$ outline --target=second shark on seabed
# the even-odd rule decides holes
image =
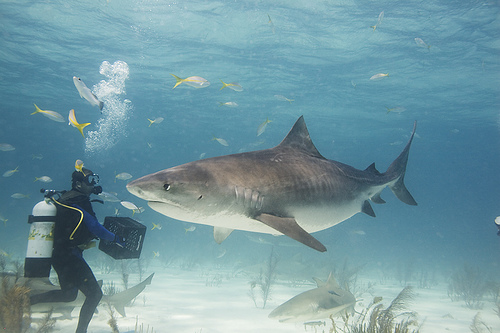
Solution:
[[[333,317],[340,316],[347,313],[354,313],[354,307],[357,301],[351,292],[341,289],[332,274],[330,274],[326,283],[316,278],[314,279],[317,284],[317,288],[306,291],[292,298],[279,306],[269,314],[268,318],[277,319],[281,322],[306,322],[321,319],[327,319],[331,316]]]
[[[379,195],[385,187],[389,187],[399,200],[410,205],[418,205],[406,188],[404,181],[410,146],[415,133],[416,123],[408,143],[400,155],[394,160],[385,173],[380,173],[373,164],[364,170],[359,170],[345,164],[324,158],[315,147],[309,135],[304,119],[300,117],[283,141],[275,148],[198,160],[151,174],[130,182],[127,186],[129,192],[147,201],[151,208],[165,215],[179,220],[214,226],[214,238],[220,244],[234,229],[273,234],[284,234],[318,251],[325,252],[327,248],[310,234],[333,226],[360,212],[375,217],[370,201],[380,204],[385,202]]]
[[[125,317],[126,313],[124,307],[128,304],[144,290],[146,286],[151,284],[154,273],[140,283],[130,288],[112,295],[103,295],[101,302],[108,303],[114,307],[119,314]],[[2,279],[7,279],[9,287],[11,287],[15,284],[25,286],[30,289],[30,295],[34,295],[53,290],[58,290],[61,288],[51,283],[48,278],[16,278],[16,276],[12,274],[2,273]],[[62,302],[40,303],[31,306],[31,313],[44,313],[52,311],[52,312],[62,314],[64,318],[71,318],[71,313],[75,307],[81,307],[86,297],[79,291],[77,298],[71,302]],[[102,281],[98,282],[102,285]]]

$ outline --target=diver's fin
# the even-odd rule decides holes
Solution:
[[[234,229],[227,228],[221,227],[214,227],[214,238],[216,242],[216,243],[220,244],[231,234]]]
[[[362,212],[372,217],[376,217],[376,216],[368,200],[365,200],[363,204],[361,212]]]
[[[302,228],[297,223],[294,218],[290,218],[280,217],[268,214],[261,214],[256,217],[257,220],[274,229],[284,234],[289,237],[302,243],[318,251],[323,252],[327,250],[325,246]]]

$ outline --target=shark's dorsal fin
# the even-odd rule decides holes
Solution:
[[[290,131],[280,144],[276,148],[290,147],[296,149],[301,150],[312,156],[325,159],[319,152],[314,145],[311,139],[303,117],[304,116],[300,116]]]
[[[375,164],[376,163],[373,163],[367,167],[364,171],[367,172],[369,172],[373,174],[380,175],[382,174],[376,169]]]
[[[314,280],[318,288],[324,286],[326,283],[320,279],[315,277],[311,278]]]

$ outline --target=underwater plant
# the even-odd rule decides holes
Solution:
[[[121,267],[122,271],[122,280],[125,289],[128,289],[128,278],[129,280],[128,266],[124,259],[123,261],[122,259]]]
[[[455,272],[451,277],[448,287],[448,295],[452,301],[463,300],[468,308],[473,309],[478,309],[482,308],[483,303],[481,302],[483,297],[486,292],[486,284],[483,275],[479,270],[479,268],[474,268],[466,264],[464,264],[463,268]]]
[[[103,284],[102,288],[101,288],[104,295],[111,296],[118,293],[122,291],[120,288],[118,288],[114,282],[115,281],[110,281],[112,282],[107,282]]]
[[[119,333],[119,331],[117,323],[114,312],[112,308],[110,303],[107,303],[108,308],[108,312],[110,316],[110,318],[107,323],[111,327],[112,333]]]
[[[154,331],[154,328],[147,325],[146,329],[144,329],[144,325],[142,322],[139,326],[138,323],[138,316],[136,316],[136,321],[135,326],[134,333],[156,333],[156,331]]]
[[[258,278],[250,281],[250,290],[248,294],[252,299],[257,308],[257,303],[255,294],[254,289],[259,285],[261,292],[262,304],[262,308],[264,309],[269,298],[270,297],[271,287],[274,282],[275,272],[277,264],[280,259],[274,254],[274,250],[275,249],[271,248],[271,252],[268,260],[266,264],[265,270],[261,269]]]
[[[1,289],[2,287],[1,293],[2,297],[0,300],[0,324],[3,330],[3,331],[11,333],[24,333],[30,328],[31,322],[31,315],[29,295],[29,288],[15,284],[13,286],[9,286],[9,280],[7,276],[2,279]]]
[[[401,260],[396,267],[396,277],[399,282],[401,286],[405,286],[413,279],[414,273],[415,260],[412,258],[406,258],[402,260]]]
[[[472,333],[481,333],[492,332],[492,331],[491,327],[487,326],[485,322],[481,319],[480,313],[478,312],[474,317],[472,322],[470,326],[469,327]]]
[[[37,328],[36,333],[46,333],[53,332],[55,325],[56,321],[57,320],[52,317],[53,312],[52,308],[42,319]]]
[[[0,272],[5,272],[7,264],[6,256],[0,254]]]
[[[364,267],[364,265],[353,266],[349,266],[347,258],[346,260],[345,258],[342,268],[338,269],[336,267],[333,271],[333,274],[338,283],[338,285],[344,288],[354,294],[358,294],[358,295],[362,293],[361,288],[358,284],[358,274]]]
[[[419,326],[414,312],[409,312],[407,308],[408,303],[414,298],[413,287],[407,286],[398,294],[387,308],[383,309],[382,297],[375,297],[368,307],[363,310],[360,314],[355,317],[347,315],[343,316],[343,325],[338,327],[331,315],[330,319],[333,323],[329,333],[419,333]],[[395,321],[399,317],[403,318],[399,321]]]

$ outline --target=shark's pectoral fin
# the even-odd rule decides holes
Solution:
[[[221,227],[214,227],[214,238],[217,243],[220,244],[229,236],[234,229],[227,228]]]
[[[375,217],[377,217],[376,216],[368,200],[365,200],[362,206],[362,208],[361,212],[362,212],[370,216]]]
[[[268,214],[261,214],[255,219],[274,229],[293,239],[298,241],[318,251],[322,252],[326,252],[326,247],[301,227],[297,223],[294,218],[290,218],[280,217]]]

